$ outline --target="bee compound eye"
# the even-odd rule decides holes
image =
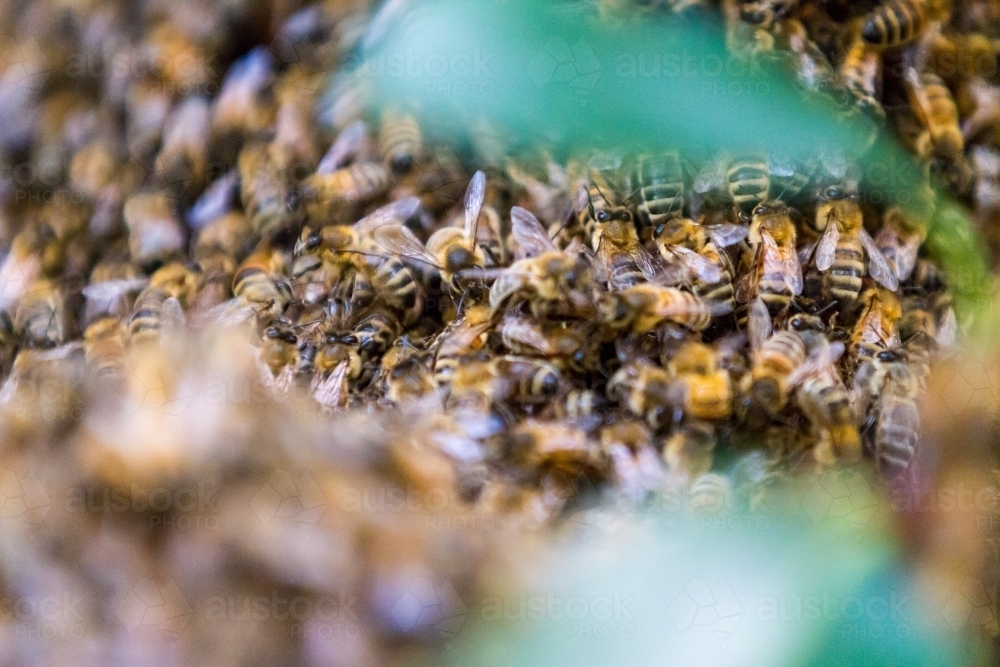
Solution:
[[[606,222],[610,219],[610,215],[606,211],[602,210],[597,212],[596,216],[597,222]]]
[[[269,328],[265,330],[265,337],[272,339],[279,338],[281,334],[277,329],[273,327],[269,327]]]
[[[753,213],[755,215],[762,215],[766,213],[768,209],[764,206],[758,206],[754,208]]]
[[[843,195],[842,191],[838,188],[834,187],[828,187],[825,192],[825,196],[829,199],[841,199]]]
[[[544,395],[549,396],[554,395],[558,389],[558,380],[555,375],[550,373],[543,379],[541,386],[541,390]]]
[[[352,334],[347,334],[340,337],[340,342],[349,345],[356,345],[359,340],[357,336]],[[361,346],[364,350],[365,345],[371,343],[370,338]]]
[[[319,236],[313,233],[307,240],[305,246],[307,250],[312,250],[319,246],[320,242]]]

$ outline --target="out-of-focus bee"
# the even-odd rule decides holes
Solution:
[[[926,226],[918,222],[908,215],[899,207],[891,207],[884,212],[883,219],[883,225],[874,240],[876,246],[886,259],[900,283],[906,281],[911,275],[916,264],[919,248],[925,239],[927,233]]]
[[[259,235],[273,237],[293,226],[295,214],[292,205],[292,191],[291,176],[282,165],[283,159],[278,155],[284,148],[273,142],[258,142],[249,143],[240,151],[237,166],[241,184],[241,200],[252,230]]]
[[[829,187],[823,191],[816,213],[817,228],[826,229],[816,248],[815,263],[817,269],[824,273],[824,292],[832,298],[849,304],[856,300],[861,288],[862,278],[866,271],[864,261],[866,253],[869,261],[867,271],[876,281],[894,292],[898,287],[897,277],[888,262],[864,227],[862,210],[858,204],[856,195],[847,193],[836,187]]]
[[[322,77],[308,71],[301,65],[295,65],[284,73],[276,88],[277,109],[273,143],[281,148],[276,154],[285,161],[281,166],[293,175],[314,169],[320,158],[317,147],[316,130],[313,123],[316,93],[320,86]]]
[[[767,200],[771,188],[770,173],[766,159],[762,156],[745,156],[734,159],[729,165],[725,175],[726,186],[730,197],[736,208],[744,213],[749,213],[758,205]]]
[[[580,429],[573,425],[539,421],[528,419],[513,428],[507,437],[508,447],[513,460],[528,466],[540,475],[557,474],[570,480],[585,476],[596,479],[603,475],[606,464],[597,445]]]
[[[608,395],[631,413],[646,420],[651,428],[658,430],[668,427],[672,423],[679,422],[682,415],[673,415],[671,408],[671,378],[664,369],[644,361],[626,364],[613,375],[608,385]]]
[[[693,479],[711,470],[717,438],[714,425],[703,421],[689,420],[672,433],[664,444],[663,455],[669,471],[689,479]]]
[[[154,165],[156,174],[162,184],[182,196],[201,191],[207,177],[208,161],[207,151],[209,142],[210,126],[210,114],[209,103],[203,97],[192,97],[180,103],[172,113],[164,128],[162,147],[158,154]]]
[[[504,270],[491,287],[489,301],[495,313],[505,307],[513,309],[521,299],[527,301],[533,314],[540,318],[551,316],[584,317],[593,315],[593,298],[594,278],[589,263],[571,252],[558,249],[535,216],[523,208],[513,206],[511,213],[513,241],[522,257]]]
[[[902,316],[901,304],[895,294],[883,288],[871,287],[862,292],[858,300],[862,309],[851,336],[849,347],[849,353],[852,360],[859,363],[872,360],[881,350],[900,347],[898,324]]]
[[[508,355],[496,359],[493,363],[498,375],[507,386],[505,398],[511,401],[530,404],[541,404],[549,401],[558,394],[562,377],[558,368],[552,364],[538,359]]]
[[[170,200],[163,194],[140,194],[129,198],[125,203],[123,215],[129,234],[129,247],[133,260],[146,267],[167,261],[183,252],[186,240],[184,230],[174,211]]]
[[[754,208],[748,239],[754,251],[744,275],[737,282],[735,294],[737,301],[744,304],[759,300],[764,308],[751,309],[751,314],[758,311],[775,313],[786,309],[794,296],[801,294],[803,286],[802,272],[796,247],[797,232],[787,207],[778,200]]]
[[[140,273],[133,263],[125,260],[108,259],[100,262],[93,268],[88,284],[83,287],[83,294],[86,299],[83,323],[89,323],[95,319],[104,315],[120,318],[129,313],[132,305],[132,299],[148,282]]]
[[[149,283],[136,299],[129,323],[129,334],[132,345],[142,344],[159,341],[163,332],[168,332],[182,325],[185,319],[183,307],[197,288],[198,280],[197,274],[182,264],[175,262],[162,267],[151,276]]]
[[[599,357],[593,335],[587,330],[593,327],[582,325],[570,325],[564,321],[548,321],[540,323],[528,315],[508,315],[501,321],[497,329],[506,348],[516,355],[545,357],[561,368],[585,373],[596,367]]]
[[[676,150],[659,154],[639,156],[636,160],[633,173],[634,187],[638,187],[638,219],[641,225],[640,234],[645,241],[649,232],[670,218],[684,216],[685,200],[685,176],[680,156]]]
[[[768,28],[780,21],[797,6],[799,0],[738,0],[740,19],[750,24]]]
[[[121,378],[125,371],[125,359],[128,342],[128,330],[119,318],[114,316],[104,316],[93,321],[84,332],[84,346],[86,362],[89,370],[97,379],[114,378]]]
[[[935,156],[948,160],[957,160],[964,152],[964,139],[959,123],[959,114],[953,97],[946,84],[935,74],[927,71],[919,75],[914,68],[909,68],[905,75],[906,90],[914,113],[928,132],[930,140],[930,151]],[[931,157],[925,149],[923,157]]]
[[[719,367],[717,354],[712,347],[693,341],[685,344],[678,350],[668,364],[668,371],[672,377],[670,397],[674,412],[674,420],[679,421],[680,414],[693,419],[711,420],[724,419],[732,413],[732,392],[729,374],[723,369]]]
[[[869,112],[876,117],[883,117],[885,113],[877,97],[881,73],[881,57],[877,49],[863,39],[855,39],[845,54],[844,58],[838,69],[838,75],[841,83],[854,98],[862,109]]]
[[[265,47],[257,47],[229,68],[219,93],[213,102],[212,115],[212,129],[215,144],[219,146],[223,159],[227,161],[234,158],[243,140],[259,137],[274,125],[276,111],[274,95],[275,69],[276,63]]]
[[[299,203],[303,208],[306,221],[317,226],[331,222],[346,222],[366,204],[388,192],[391,176],[389,168],[381,162],[361,161],[327,171],[322,162],[316,172],[300,182],[298,190]]]
[[[842,381],[836,364],[845,347],[839,342],[830,343],[822,333],[815,333],[805,338],[809,355],[805,362],[796,368],[788,380],[791,385],[796,387],[795,396],[796,403],[811,424],[819,444],[814,449],[814,456],[819,463],[831,463],[838,460],[857,460],[861,455],[861,441],[855,421],[855,415],[848,392]]]
[[[944,3],[939,0],[887,0],[871,11],[864,19],[861,36],[868,43],[883,48],[893,48],[907,44],[917,39],[923,32],[928,22],[939,20]]]
[[[613,211],[607,209],[592,212],[596,224],[593,240],[593,245],[595,252],[595,264],[600,282],[606,282],[611,289],[623,289],[655,278],[659,271],[655,258],[645,248],[641,243],[630,211],[623,207]]]
[[[30,347],[55,347],[62,344],[67,339],[69,323],[66,296],[58,284],[44,278],[35,281],[18,304],[13,321],[15,333]]]
[[[409,171],[421,154],[423,145],[422,134],[414,115],[387,110],[382,114],[379,138],[379,152],[381,159],[391,167],[394,172],[401,173]]]
[[[568,391],[563,399],[555,404],[555,412],[557,419],[567,420],[589,431],[598,426],[603,421],[606,402],[599,392],[589,389],[573,389]]]
[[[661,255],[668,265],[667,269],[679,263],[687,273],[687,281],[694,285],[695,293],[711,303],[727,305],[731,310],[735,308],[733,284],[733,267],[728,255],[722,249],[745,239],[748,231],[745,227],[727,224],[708,226],[698,224],[688,218],[676,218],[658,225],[655,231],[655,240]]]
[[[41,250],[42,242],[30,229],[15,236],[8,252],[0,266],[0,310],[11,313],[32,284],[42,275],[42,257]]]
[[[377,241],[386,249],[402,256],[426,262],[440,271],[442,280],[457,293],[463,292],[460,277],[470,269],[487,266],[486,255],[477,241],[478,223],[486,192],[486,177],[482,171],[477,171],[470,182],[464,199],[465,227],[443,227],[430,236],[425,247],[407,228],[400,225],[391,225],[378,228],[374,234]]]
[[[671,322],[694,331],[701,331],[707,328],[716,312],[711,304],[697,296],[679,289],[650,283],[642,283],[606,296],[598,305],[598,320],[614,336],[624,332],[640,335],[651,332],[667,322]]]
[[[866,417],[865,422],[866,440],[870,441],[880,472],[887,477],[893,477],[905,471],[913,460],[916,451],[920,421],[916,400],[920,392],[919,381],[902,350],[883,350],[874,358],[875,370],[870,381],[858,401],[860,414]]]
[[[687,500],[687,508],[692,514],[704,516],[723,513],[731,508],[733,492],[731,481],[725,476],[720,474],[708,472],[699,476],[692,481],[688,489]]]
[[[239,261],[246,257],[252,250],[258,238],[253,232],[247,218],[241,211],[231,211],[214,219],[202,228],[196,237],[192,251],[192,255],[195,260],[200,262],[219,254],[225,255],[235,261]]]

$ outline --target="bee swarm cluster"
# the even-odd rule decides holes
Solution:
[[[381,664],[446,635],[439,624],[402,620],[396,602],[417,582],[472,588],[489,540],[466,525],[549,525],[594,497],[623,497],[639,503],[670,490],[695,511],[715,511],[726,497],[753,499],[770,475],[865,460],[887,479],[909,474],[918,449],[918,400],[935,354],[955,343],[956,324],[944,273],[921,250],[927,221],[865,199],[850,158],[801,162],[766,154],[722,154],[700,159],[676,151],[605,160],[587,155],[556,160],[546,153],[487,161],[424,142],[414,116],[399,108],[353,117],[349,90],[335,100],[336,130],[314,115],[330,76],[359,37],[370,10],[367,2],[170,2],[65,4],[0,2],[4,38],[0,79],[0,240],[6,251],[0,270],[0,465],[23,510],[0,522],[0,604],[17,612],[16,601],[71,589],[84,599],[84,621],[0,614],[4,664],[170,664],[179,651],[210,664],[243,664],[249,654],[266,663]],[[723,2],[733,49],[750,57],[781,51],[861,113],[880,118],[990,231],[1000,208],[996,67],[1000,9],[991,2],[961,2],[950,12],[933,2]],[[294,633],[274,614],[250,620],[230,611],[229,599],[274,599],[274,592],[307,600],[357,600],[332,621],[312,616]],[[219,491],[194,525],[179,501],[157,511],[150,488],[179,496],[203,482]],[[356,499],[382,495],[386,487],[448,503],[415,502],[408,514]],[[154,627],[128,611],[150,590],[167,620]],[[984,62],[992,71],[935,70],[940,63]],[[694,11],[713,3],[660,3],[657,12]],[[61,649],[42,649],[46,632],[58,632]]]

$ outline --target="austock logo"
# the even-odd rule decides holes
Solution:
[[[171,580],[157,581],[147,577],[138,578],[120,597],[115,606],[115,613],[125,630],[133,632],[151,629],[163,633],[167,638],[176,640],[185,629],[194,615],[194,611],[175,582]]]
[[[2,470],[0,474],[0,525],[9,521],[18,521],[30,526],[41,522],[52,505],[51,499],[47,492],[44,484],[33,472],[24,471]]]
[[[701,578],[692,578],[667,608],[667,614],[676,629],[680,632],[685,632],[695,628],[703,628],[719,639],[727,639],[735,633],[740,622],[745,614],[745,609],[724,578],[713,585]]]
[[[601,77],[603,68],[593,50],[582,37],[572,45],[563,37],[551,36],[528,63],[528,75],[540,90],[552,84],[564,84],[570,87],[579,98],[581,105],[585,105],[587,97]]]
[[[468,609],[460,598],[449,580],[445,579],[436,583],[428,578],[416,577],[409,584],[391,607],[390,614],[395,629],[406,635],[428,635],[443,638],[453,637],[463,626],[468,616]]]
[[[315,526],[327,509],[328,502],[315,478],[306,471],[295,474],[279,469],[273,472],[268,480],[254,496],[251,502],[252,507],[262,521],[280,520]]]

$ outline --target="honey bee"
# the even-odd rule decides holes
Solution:
[[[265,47],[257,47],[229,68],[212,108],[212,129],[214,141],[222,152],[223,160],[232,159],[244,139],[259,137],[274,125],[276,111],[274,95],[275,69],[276,63]]]
[[[132,345],[158,342],[163,334],[181,326],[185,319],[183,307],[198,286],[198,276],[184,265],[175,262],[162,267],[151,276],[149,283],[136,299],[129,322],[129,337]]]
[[[350,334],[345,337],[336,335],[328,335],[323,338],[316,351],[314,362],[315,372],[311,384],[311,392],[313,397],[320,406],[329,410],[339,410],[346,406],[350,384],[362,374],[363,363],[356,350],[356,339]]]
[[[490,289],[489,302],[495,313],[504,307],[512,307],[526,299],[533,314],[540,319],[551,316],[586,317],[593,314],[593,276],[588,262],[568,251],[560,250],[548,236],[541,224],[534,215],[525,209],[514,206],[511,211],[513,241],[523,258],[517,260],[509,267],[503,270]]]
[[[271,319],[282,314],[293,297],[291,287],[284,278],[284,258],[279,251],[270,249],[265,245],[246,258],[238,267],[234,276],[232,289],[234,297],[233,301],[225,304],[228,315],[223,321],[228,321],[232,318],[241,319],[243,315],[239,312],[249,307],[258,318]]]
[[[431,355],[412,346],[407,339],[403,338],[396,341],[383,357],[381,364],[381,374],[385,387],[385,397],[396,405],[414,402],[436,389],[434,378],[430,371]]]
[[[88,323],[101,316],[108,315],[119,318],[130,312],[133,297],[148,283],[147,279],[142,277],[133,263],[123,260],[113,260],[109,259],[98,263],[91,272],[90,281],[82,289],[86,302],[83,322]]]
[[[715,427],[711,424],[703,421],[689,420],[671,433],[664,444],[663,457],[670,472],[693,480],[711,469],[717,438]]]
[[[694,419],[709,420],[726,419],[732,412],[732,391],[728,371],[719,367],[717,354],[712,347],[693,341],[683,345],[669,362],[668,371],[672,377],[670,397],[674,412],[674,421],[679,421],[678,416],[684,415]]]
[[[825,230],[816,248],[815,263],[817,269],[824,273],[824,290],[832,298],[842,302],[853,303],[857,298],[865,272],[864,258],[867,253],[869,261],[867,271],[880,284],[893,291],[898,288],[898,280],[890,265],[863,226],[863,217],[856,195],[848,194],[836,187],[829,187],[823,192],[816,214],[817,226]]]
[[[445,227],[432,234],[425,247],[407,228],[400,225],[388,225],[375,230],[374,235],[379,244],[391,252],[426,263],[440,271],[442,280],[458,294],[464,291],[460,284],[461,278],[469,269],[486,266],[486,256],[478,242],[477,229],[486,189],[486,176],[480,170],[471,179],[464,200],[465,224],[463,228]]]
[[[494,325],[493,315],[490,308],[485,306],[475,306],[466,310],[463,316],[449,324],[430,346],[434,356],[433,367],[435,382],[440,386],[446,386],[465,357],[483,348],[487,333]]]
[[[885,113],[877,97],[881,73],[881,58],[877,49],[863,39],[856,39],[845,54],[843,61],[839,66],[838,73],[840,82],[855,99],[860,108],[876,117],[884,117]]]
[[[210,111],[208,102],[202,97],[191,97],[178,104],[165,125],[162,145],[154,164],[156,174],[162,182],[180,195],[201,191],[207,176],[208,164],[207,148],[210,131]]]
[[[507,438],[512,460],[527,466],[541,476],[556,473],[560,478],[572,481],[582,476],[597,478],[603,475],[606,464],[596,443],[589,439],[584,431],[573,425],[538,421],[530,419],[520,423],[511,430]]]
[[[541,323],[526,315],[516,315],[508,314],[501,322],[497,329],[506,348],[515,354],[525,356],[536,356],[546,358],[561,368],[567,368],[580,372],[587,372],[595,367],[599,359],[596,347],[585,326],[571,326],[564,322],[555,322],[549,321]]]
[[[793,371],[804,363],[806,356],[806,348],[797,331],[809,325],[809,320],[800,316],[793,316],[789,321],[789,330],[776,332],[763,341],[752,345],[752,366],[749,373],[741,381],[741,392],[744,397],[741,407],[751,419],[759,419],[759,412],[771,419],[776,416],[786,407],[793,387],[789,381]]]
[[[737,283],[735,297],[741,303],[758,302],[749,314],[782,311],[786,309],[794,296],[801,294],[803,286],[802,272],[796,247],[797,232],[787,207],[779,201],[754,207],[752,222],[748,234],[748,240],[754,249],[749,267]],[[750,321],[750,326],[759,328],[761,324]]]
[[[919,75],[914,68],[909,68],[904,77],[907,93],[914,113],[929,134],[930,148],[935,156],[951,161],[959,159],[964,151],[964,138],[959,123],[959,114],[953,97],[946,84],[935,74],[927,71]],[[926,154],[921,157],[932,157]]]
[[[928,12],[932,5],[944,4],[936,1],[928,2],[921,0],[886,0],[874,9],[864,18],[860,36],[867,42],[881,48],[892,48],[904,45],[914,41],[922,34],[926,25],[932,16],[936,17],[939,11]]]
[[[687,507],[694,515],[707,515],[716,514],[726,511],[731,507],[733,491],[731,482],[728,478],[720,474],[708,472],[699,476],[692,481],[688,489],[687,500]]]
[[[125,371],[125,358],[128,342],[128,330],[119,318],[114,316],[104,316],[96,319],[88,326],[84,333],[84,347],[87,366],[91,373],[99,379],[114,378],[121,378]]]
[[[658,225],[655,231],[655,240],[661,256],[668,264],[668,269],[677,264],[681,265],[687,274],[686,281],[693,284],[695,293],[710,303],[727,305],[731,310],[735,309],[733,282],[733,267],[728,255],[722,249],[743,240],[748,233],[745,227],[727,224],[708,226],[701,225],[688,218],[675,218]]]
[[[804,338],[809,352],[806,361],[794,370],[788,380],[789,384],[795,387],[795,401],[812,426],[819,443],[814,450],[815,459],[822,464],[838,460],[855,461],[861,456],[861,442],[849,393],[844,385],[836,366],[837,361],[843,353],[845,347],[839,341],[831,343],[822,333],[814,333]]]
[[[251,252],[257,240],[257,236],[253,232],[247,218],[242,212],[232,211],[216,218],[201,228],[196,237],[192,251],[193,258],[197,261],[205,261],[214,256],[223,255],[236,261],[243,259]]]
[[[259,360],[262,382],[275,396],[283,396],[287,395],[293,383],[300,361],[298,343],[298,338],[288,321],[278,317],[264,330],[259,350]]]
[[[768,28],[780,21],[797,6],[799,0],[738,0],[740,19],[750,24]]]
[[[392,344],[399,334],[399,320],[383,309],[376,309],[360,321],[354,331],[358,344],[358,351],[363,361],[369,361],[382,355]]]
[[[27,292],[29,288],[42,274],[41,239],[36,238],[37,234],[26,232],[16,235],[0,267],[0,310],[10,313]]]
[[[555,413],[557,419],[569,421],[579,426],[585,430],[590,431],[600,425],[603,420],[603,414],[607,403],[599,392],[588,389],[573,389],[568,391],[563,399],[555,404]]]
[[[701,331],[707,328],[718,311],[713,310],[713,306],[697,296],[679,289],[650,283],[642,283],[606,296],[599,304],[597,319],[614,337],[624,332],[640,335],[653,331],[669,321],[693,331]]]
[[[251,228],[255,234],[271,237],[279,234],[293,225],[295,219],[292,207],[292,193],[291,176],[282,165],[282,159],[279,155],[282,148],[274,142],[253,142],[245,145],[239,154],[237,165],[241,186],[241,197],[244,210],[249,220]]]
[[[730,163],[725,173],[725,181],[728,193],[736,208],[744,213],[748,213],[767,199],[771,188],[770,173],[766,159],[761,156],[744,156],[735,159]]]
[[[906,281],[912,273],[917,261],[918,251],[926,237],[927,231],[925,226],[904,213],[899,207],[891,207],[884,212],[882,227],[874,239],[875,245],[883,254],[900,283]]]
[[[409,171],[421,153],[423,143],[421,130],[415,118],[410,114],[403,114],[388,110],[383,112],[379,140],[379,152],[381,159],[391,167],[394,172],[403,173]]]
[[[156,265],[177,256],[183,252],[186,240],[183,228],[173,210],[170,200],[164,194],[140,194],[129,198],[125,203],[123,215],[129,234],[129,247],[133,260],[146,267]]]
[[[507,355],[494,360],[493,365],[497,374],[506,386],[504,398],[510,401],[529,404],[545,404],[558,394],[561,384],[561,374],[556,366],[543,360]]]
[[[900,350],[883,350],[874,358],[875,368],[865,398],[859,401],[861,413],[866,415],[866,439],[870,441],[880,472],[887,477],[894,477],[906,470],[915,456],[920,425],[920,419],[916,401],[920,391],[919,379],[909,364],[904,352]]]
[[[606,209],[592,213],[596,224],[593,240],[593,245],[595,252],[595,264],[601,282],[606,282],[611,289],[621,289],[654,279],[660,271],[655,259],[641,243],[630,211],[623,207],[613,211]]]
[[[898,348],[901,344],[898,331],[898,323],[902,316],[901,303],[894,293],[882,288],[872,287],[861,293],[859,303],[862,309],[851,336],[849,349],[852,359],[861,362],[872,360],[881,350]]]
[[[644,361],[626,364],[613,375],[608,385],[608,396],[632,414],[644,419],[650,427],[656,430],[664,429],[672,423],[680,422],[683,414],[674,414],[671,409],[671,378],[664,369]]]
[[[55,347],[61,345],[67,339],[69,323],[68,319],[70,314],[67,309],[66,297],[59,285],[47,279],[41,278],[33,283],[18,304],[13,318],[14,332],[30,347]]]
[[[313,224],[331,221],[342,222],[358,212],[361,207],[383,195],[389,191],[391,175],[388,167],[379,162],[360,161],[331,171],[323,171],[323,162],[317,171],[300,182],[298,190],[298,197],[307,222]]]
[[[671,217],[678,217],[684,215],[685,199],[685,175],[679,154],[675,150],[659,154],[639,156],[636,161],[632,177],[638,188],[639,203],[637,207],[640,226],[640,235],[644,236]]]
[[[617,170],[620,165],[620,157],[598,156],[591,160],[591,165],[598,161],[609,164],[600,164],[598,168],[591,168],[587,185],[581,185],[578,193],[576,206],[577,216],[577,227],[584,233],[592,248],[596,249],[598,242],[598,225],[613,220],[625,221],[626,216],[631,223],[631,213],[626,206],[621,205],[615,201],[614,192],[607,178],[606,174]],[[597,220],[599,214],[602,220]]]

